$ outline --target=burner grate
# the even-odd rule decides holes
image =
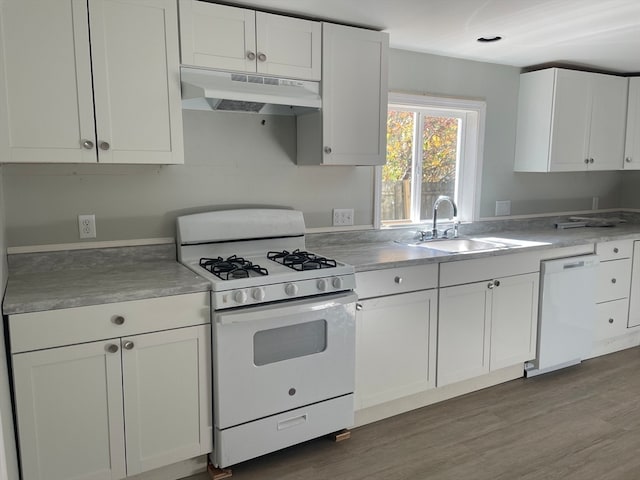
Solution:
[[[279,252],[273,251],[267,253],[267,258],[295,270],[301,271],[308,270],[330,268],[338,266],[335,260],[316,255],[305,251],[295,250],[291,252],[284,250]]]
[[[242,278],[247,278],[255,276],[261,276],[268,275],[268,270],[245,259],[235,255],[233,255],[225,259],[221,257],[213,258],[200,258],[199,265],[203,268],[223,280],[230,280]]]

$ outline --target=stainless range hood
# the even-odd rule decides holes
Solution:
[[[280,115],[295,115],[311,111],[317,111],[321,106],[320,87],[318,82],[288,79],[264,76],[256,74],[237,73],[181,67],[182,101],[183,109],[233,111]]]

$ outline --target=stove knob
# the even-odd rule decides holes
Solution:
[[[327,284],[327,280],[325,279],[319,279],[317,282],[317,289],[321,291],[326,291],[328,286]]]
[[[288,283],[290,284],[285,285],[285,293],[289,296],[295,296],[298,292],[298,286],[292,283]]]
[[[233,293],[233,298],[236,303],[241,304],[246,303],[247,299],[248,299],[246,291],[242,290],[238,290]]]
[[[256,301],[261,302],[264,300],[265,296],[265,292],[264,288],[258,287],[259,288],[254,288],[252,291],[252,298]]]
[[[334,277],[332,280],[332,284],[335,289],[342,289],[343,287],[343,282],[342,278],[338,277]]]

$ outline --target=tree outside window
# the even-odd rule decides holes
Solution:
[[[389,223],[402,223],[413,222],[430,218],[434,202],[441,195],[448,195],[455,199],[458,167],[461,120],[458,115],[430,110],[390,106],[387,121],[387,161],[382,170],[381,211],[381,221]]]

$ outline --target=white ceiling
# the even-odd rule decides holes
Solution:
[[[522,67],[551,63],[591,68],[615,72],[640,72],[640,0],[247,0],[228,0],[229,3],[270,11],[291,13],[314,18],[380,29],[389,32],[391,47],[442,55]],[[482,44],[476,41],[477,37],[501,35],[503,40],[490,44]]]

